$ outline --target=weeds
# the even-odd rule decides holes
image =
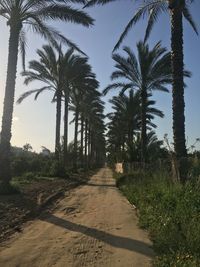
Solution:
[[[13,184],[8,184],[0,183],[0,195],[5,195],[16,194],[20,193],[20,192],[17,186]]]
[[[184,185],[171,183],[167,173],[136,172],[132,174],[118,178],[117,183],[118,186],[131,203],[135,204],[139,210],[139,222],[141,227],[147,229],[149,232],[153,243],[153,247],[158,256],[156,258],[154,262],[154,266],[159,267],[169,267],[174,266],[179,267],[195,267],[200,266],[200,183],[197,179],[191,180]]]

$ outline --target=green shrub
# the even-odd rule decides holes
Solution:
[[[36,174],[35,174],[31,172],[27,172],[23,174],[22,178],[25,180],[31,181],[37,179],[37,178]]]
[[[200,182],[197,180],[192,180],[185,185],[175,184],[170,183],[166,173],[141,173],[143,172],[121,177],[116,183],[131,203],[134,203],[139,209],[139,221],[141,227],[148,229],[153,242],[154,249],[158,256],[155,261],[155,266],[159,267],[176,266],[186,267],[199,266],[200,252]]]
[[[14,177],[24,176],[28,173],[33,173],[34,176],[44,176],[48,177],[49,176],[63,176],[63,169],[62,167],[59,163],[54,160],[53,156],[47,157],[44,156],[39,154],[33,153],[21,153],[23,154],[13,156],[12,159],[12,173]]]
[[[57,161],[53,161],[50,167],[49,172],[51,177],[65,177],[67,176],[65,170],[64,165]]]
[[[17,157],[13,159],[12,162],[11,166],[12,168],[12,172],[14,176],[18,176],[22,175],[25,171],[28,171],[29,167],[28,159],[26,158],[21,157]]]
[[[189,161],[189,176],[193,178],[198,178],[200,175],[200,159],[196,157],[192,157],[194,158],[189,158],[188,163]]]
[[[0,195],[5,195],[16,194],[20,193],[20,191],[16,185],[10,184],[5,184],[1,182],[0,183]]]
[[[157,257],[156,258],[154,262],[154,266],[159,267],[173,267],[171,266],[178,267],[198,267],[200,266],[200,262],[198,258],[197,258],[192,255],[188,254],[183,254],[179,253],[175,254],[171,253],[170,255],[164,255]]]

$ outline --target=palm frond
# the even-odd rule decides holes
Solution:
[[[43,87],[38,89],[30,90],[22,94],[18,99],[16,103],[19,104],[20,104],[28,97],[33,94],[35,94],[35,98],[33,99],[37,100],[37,98],[39,95],[41,93],[46,90],[51,90],[51,87],[49,86],[45,86]]]
[[[25,69],[25,62],[26,50],[27,42],[26,38],[26,34],[24,30],[21,30],[19,38],[19,46],[22,58],[22,67],[24,71]]]
[[[37,15],[39,18],[47,20],[47,19],[51,19],[55,20],[55,19],[63,21],[71,22],[83,25],[84,26],[88,27],[92,25],[93,25],[94,21],[89,15],[82,11],[78,10],[66,5],[52,4],[46,7],[42,8],[37,14]]]
[[[196,24],[193,19],[189,9],[187,5],[185,5],[185,7],[183,9],[183,14],[185,18],[189,23],[192,27],[196,34],[198,35],[198,30]]]
[[[84,8],[89,7],[91,7],[97,4],[105,5],[105,4],[116,1],[117,0],[85,0],[85,4]]]

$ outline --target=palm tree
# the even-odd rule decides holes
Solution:
[[[45,84],[41,88],[28,91],[22,94],[17,101],[19,105],[24,99],[33,94],[35,94],[35,100],[37,100],[38,96],[42,93],[46,91],[53,91],[53,101],[56,101],[56,127],[55,150],[55,156],[58,161],[60,160],[60,137],[61,115],[62,97],[64,88],[66,85],[65,76],[66,66],[63,53],[60,47],[57,51],[50,46],[51,45],[44,45],[41,50],[37,49],[37,53],[39,57],[39,61],[33,60],[29,62],[29,70],[22,73],[23,76],[25,76],[25,84],[27,85],[35,81],[39,81]],[[56,51],[58,55],[57,57]]]
[[[64,37],[56,30],[46,23],[48,21],[60,20],[80,24],[87,27],[91,25],[93,21],[86,13],[77,10],[69,6],[65,0],[54,1],[46,0],[48,1],[34,0],[14,0],[10,1],[4,0],[0,0],[0,15],[7,20],[7,24],[10,28],[10,33],[8,53],[8,58],[7,75],[2,122],[1,140],[0,147],[0,177],[2,181],[1,186],[4,188],[9,188],[9,183],[11,179],[10,160],[10,150],[11,130],[13,110],[15,87],[16,74],[17,70],[18,52],[19,44],[22,52],[24,60],[26,39],[25,34],[27,30],[27,26],[35,32],[49,40],[56,46],[55,40],[59,40],[66,43],[71,46],[76,47],[71,41]],[[70,2],[84,2],[79,0],[74,0]]]
[[[135,90],[140,92],[140,102],[141,136],[142,140],[141,159],[145,163],[146,146],[147,124],[147,107],[148,97],[151,92],[155,90],[163,91],[164,92],[168,92],[167,85],[171,83],[170,53],[166,52],[166,49],[161,47],[161,42],[157,43],[151,50],[148,45],[141,42],[137,44],[138,57],[133,53],[129,47],[125,47],[124,50],[127,56],[125,57],[118,54],[113,54],[113,59],[116,63],[115,68],[117,69],[111,74],[111,79],[117,81],[108,86],[104,91],[105,95],[110,89],[120,89],[122,94],[129,89]],[[120,81],[118,82],[119,79],[123,79],[123,82]]]
[[[105,117],[103,113],[104,109],[104,102],[99,98],[101,97],[94,97],[94,95],[93,94],[93,99],[90,103],[90,110],[89,108],[87,115],[88,113],[88,161],[90,168],[94,165],[100,165],[103,163],[105,154],[105,144],[104,131],[105,133],[104,119]]]
[[[141,128],[141,118],[140,111],[141,101],[140,92],[138,91],[134,94],[133,90],[130,89],[129,96],[123,94],[123,95],[116,96],[111,99],[110,102],[112,104],[112,108],[114,112],[107,114],[110,121],[108,124],[109,131],[108,132],[109,142],[111,146],[115,145],[115,154],[118,156],[119,160],[130,161],[128,162],[138,161],[141,153],[139,153],[141,149],[141,142],[134,142],[139,138],[136,138]],[[151,99],[152,95],[148,93],[146,104],[146,119],[145,124],[148,131],[152,131],[152,128],[158,127],[152,122],[156,116],[163,118],[164,116],[163,112],[159,110],[155,107],[156,102]],[[145,137],[146,144],[145,159],[148,159],[147,153],[148,149],[148,138],[149,132],[148,132]],[[139,140],[143,140],[141,134]]]
[[[90,65],[88,63],[88,58],[84,57],[82,57],[73,53],[73,51],[68,51],[65,56],[66,71],[65,73],[66,81],[66,85],[64,89],[65,114],[64,123],[64,163],[67,168],[67,160],[68,154],[67,156],[68,138],[68,120],[69,108],[69,104],[71,100],[72,92],[75,90],[83,90],[88,87],[89,89],[91,86],[98,87],[98,81],[96,81],[95,76]]]
[[[87,168],[94,165],[99,164],[104,160],[105,150],[105,140],[104,131],[105,133],[104,117],[103,113],[104,109],[104,103],[101,99],[101,93],[97,91],[98,85],[95,88],[95,83],[91,88],[83,97],[80,105],[81,125],[81,150],[80,148],[82,162],[84,161],[83,165]]]
[[[148,18],[148,24],[146,29],[145,38],[145,42],[149,36],[154,25],[157,21],[158,17],[161,13],[166,12],[170,14],[171,22],[171,62],[173,79],[172,90],[173,102],[172,100],[173,118],[173,125],[174,147],[177,158],[180,162],[179,170],[181,179],[184,181],[186,177],[187,173],[184,166],[187,155],[185,132],[185,113],[184,90],[184,65],[183,42],[183,17],[187,20],[192,27],[194,31],[198,34],[198,30],[190,12],[189,5],[195,2],[195,0],[149,0],[147,1],[143,0],[141,5],[129,22],[126,27],[124,31],[121,35],[115,47],[116,50],[120,45],[132,27],[141,19],[147,16]],[[97,4],[106,4],[115,0],[88,0],[86,6],[91,6]],[[181,159],[181,158],[183,158],[183,164]]]
[[[134,157],[133,144],[134,136],[137,131],[139,131],[139,119],[140,101],[140,97],[138,91],[134,96],[134,91],[130,89],[129,96],[124,95],[120,95],[116,97],[114,97],[109,101],[112,105],[112,108],[114,112],[107,114],[108,118],[112,121],[108,124],[110,130],[109,135],[113,132],[114,136],[116,135],[118,136],[116,144],[118,146],[119,150],[119,154],[124,154],[125,148],[125,143],[127,143],[128,152],[129,156],[129,160],[130,162],[134,161]]]
[[[97,154],[101,155],[102,159],[102,148],[105,153],[104,134],[104,130],[105,132],[103,109],[104,111],[104,104],[101,100],[101,94],[97,91],[98,83],[95,79],[84,87],[84,85],[79,88],[75,88],[71,94],[71,100],[70,111],[74,111],[74,119],[71,121],[74,122],[74,165],[74,169],[77,169],[78,163],[79,161],[82,167],[88,168],[89,167],[93,167],[97,162]],[[78,140],[78,132],[79,125],[81,126],[80,133],[80,140]],[[83,156],[84,144],[84,134],[85,136],[85,151]]]
[[[151,163],[151,162],[155,164],[155,162],[159,161],[161,159],[168,158],[168,154],[167,150],[163,147],[163,141],[159,140],[158,139],[154,131],[152,130],[150,130],[147,135],[147,148],[146,150],[148,162]],[[136,134],[134,140],[134,148],[136,156],[139,155],[139,152],[141,144],[141,136],[138,134]]]
[[[73,163],[74,169],[77,169],[78,145],[78,128],[79,124],[80,108],[81,94],[77,89],[73,90],[71,98],[72,98],[72,103],[69,109],[74,112],[74,119],[71,121],[74,122],[74,156]]]
[[[64,98],[65,106],[64,131],[64,161],[66,166],[67,164],[68,136],[68,120],[69,106],[70,102],[82,98],[86,91],[87,90],[91,90],[95,87],[98,86],[98,82],[96,81],[95,76],[91,71],[91,66],[87,63],[88,59],[75,54],[73,49],[68,49],[64,54],[60,46],[57,52],[58,56],[56,56],[56,52],[53,48],[48,45],[45,45],[42,50],[38,50],[37,53],[39,56],[39,62],[34,60],[29,63],[29,71],[25,71],[21,74],[26,77],[25,82],[26,85],[36,80],[43,82],[46,85],[41,88],[33,90],[26,92],[18,99],[18,103],[20,103],[27,97],[32,94],[35,94],[35,100],[43,92],[49,90],[54,92],[53,101],[56,101],[56,136],[55,149],[56,159],[59,160],[60,158],[60,134],[61,114],[61,110],[62,98]],[[77,141],[73,144],[77,146]],[[78,109],[78,103],[77,106]],[[78,117],[78,111],[77,114]],[[76,126],[77,129],[77,123]]]
[[[84,102],[88,100],[88,95],[93,95],[98,85],[98,81],[95,79],[95,75],[92,76],[90,80],[86,79],[87,75],[82,81],[79,76],[79,83],[75,84],[75,85],[71,93],[71,102],[70,111],[74,111],[74,120],[73,120],[75,128],[74,131],[74,166],[75,170],[77,168],[78,152],[78,133],[79,119],[82,118],[83,120],[83,111],[85,107],[88,103]],[[81,141],[80,143],[82,147],[81,146],[81,151],[83,151],[83,128],[81,130]],[[83,127],[83,121],[82,120],[81,127]],[[82,159],[82,154],[81,157]]]

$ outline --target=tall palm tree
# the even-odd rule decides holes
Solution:
[[[125,143],[127,143],[128,152],[129,156],[129,160],[130,162],[134,161],[134,157],[133,144],[134,136],[137,131],[139,131],[139,122],[140,100],[140,96],[138,92],[135,95],[133,90],[130,90],[129,95],[128,97],[124,94],[116,97],[116,96],[112,98],[109,102],[112,104],[112,108],[114,112],[110,113],[106,116],[111,120],[109,124],[108,125],[110,130],[109,135],[111,135],[113,131],[114,137],[116,134],[118,140],[116,146],[120,147],[119,148],[119,153],[124,153],[125,147]]]
[[[32,94],[35,94],[35,99],[37,99],[40,94],[45,91],[50,90],[54,92],[53,102],[55,100],[57,105],[56,120],[56,136],[55,149],[56,157],[59,161],[60,157],[60,134],[61,114],[61,110],[62,98],[64,98],[65,106],[64,131],[64,161],[67,165],[68,134],[68,121],[69,105],[71,101],[76,101],[77,114],[78,116],[78,104],[79,98],[83,97],[87,90],[91,90],[97,86],[98,86],[98,82],[96,81],[95,76],[91,71],[91,66],[87,63],[88,59],[75,54],[73,49],[68,49],[64,54],[60,46],[57,51],[47,44],[42,50],[38,50],[37,53],[39,56],[39,61],[34,60],[29,63],[29,71],[25,71],[21,74],[26,77],[25,82],[26,85],[36,80],[43,82],[46,85],[41,88],[25,92],[26,93],[22,94],[18,100],[18,103],[20,103],[27,97]],[[74,143],[77,145],[77,142]],[[77,129],[77,123],[76,126]]]
[[[92,165],[102,162],[99,161],[103,161],[105,153],[105,142],[104,131],[105,133],[104,117],[103,113],[104,109],[104,104],[101,99],[101,94],[96,88],[98,88],[98,85],[95,87],[95,83],[88,92],[89,93],[84,94],[81,103],[80,107],[81,121],[81,158],[84,162],[85,169]],[[84,134],[84,139],[82,138]]]
[[[198,34],[197,28],[190,11],[189,6],[196,1],[194,0],[141,0],[142,5],[138,9],[127,25],[124,31],[121,35],[114,49],[118,48],[130,30],[139,20],[147,16],[148,18],[148,24],[146,29],[145,38],[145,42],[149,36],[154,25],[157,21],[160,14],[164,12],[170,14],[171,32],[171,60],[173,79],[172,89],[173,102],[172,100],[173,118],[173,125],[174,147],[177,158],[180,162],[180,166],[179,170],[181,179],[185,180],[187,171],[186,172],[184,167],[185,163],[184,157],[185,159],[187,155],[185,132],[185,112],[184,89],[184,64],[183,41],[183,17],[191,25],[194,31]],[[106,4],[116,0],[86,0],[86,6],[91,6],[97,4]],[[181,159],[181,158],[183,158],[183,163]]]
[[[63,91],[66,85],[66,80],[65,76],[66,68],[66,64],[64,56],[61,48],[57,51],[49,45],[44,45],[41,50],[37,49],[37,53],[39,57],[39,60],[33,60],[29,62],[29,70],[23,72],[22,75],[26,77],[24,83],[27,85],[35,81],[40,81],[45,85],[40,88],[28,91],[22,94],[17,101],[19,105],[24,99],[33,94],[35,94],[35,100],[37,100],[38,96],[42,93],[46,91],[53,91],[53,101],[56,101],[56,127],[55,150],[55,155],[57,160],[60,161],[60,136],[61,116],[61,112]]]
[[[71,103],[70,110],[74,112],[74,120],[73,120],[75,128],[74,129],[74,166],[75,170],[77,168],[78,154],[78,132],[79,120],[81,117],[81,113],[83,119],[83,112],[84,108],[89,104],[85,102],[88,98],[88,95],[93,95],[98,85],[98,81],[95,79],[95,75],[92,76],[90,80],[86,79],[81,80],[79,76],[79,83],[76,83],[71,93]],[[81,150],[82,152],[83,150],[83,128],[81,130],[81,140],[80,144],[82,145]],[[83,127],[83,121],[82,120],[81,127]],[[83,156],[81,155],[80,159]]]
[[[88,168],[89,167],[93,167],[97,162],[97,154],[102,160],[102,152],[105,152],[104,135],[105,128],[104,123],[104,117],[103,112],[104,108],[104,104],[101,100],[101,94],[97,91],[97,87],[98,83],[94,81],[89,82],[86,87],[76,88],[72,91],[70,110],[74,112],[74,119],[71,121],[74,122],[74,165],[74,169],[77,169],[78,163],[79,161],[82,167]],[[81,134],[79,142],[78,137],[78,128],[80,124],[81,127],[80,132]],[[85,133],[85,154],[83,157],[84,139],[84,131]],[[85,155],[85,160],[83,159]],[[79,124],[79,120],[81,123]]]
[[[66,77],[66,82],[67,86],[65,86],[64,91],[65,106],[64,133],[64,163],[67,168],[67,160],[68,132],[68,120],[69,108],[69,104],[71,100],[72,92],[75,90],[83,90],[88,87],[89,89],[91,86],[98,87],[98,81],[96,81],[95,76],[90,65],[88,63],[88,58],[77,55],[72,52],[68,51],[70,52],[67,52],[65,57],[66,71],[65,75]]]
[[[154,131],[152,130],[150,130],[147,135],[147,149],[146,154],[147,152],[147,157],[149,164],[150,162],[154,163],[160,159],[168,157],[168,155],[167,150],[163,147],[163,141],[159,140],[158,139]],[[134,148],[136,156],[140,153],[139,152],[141,144],[141,136],[138,134],[136,134],[134,140]]]
[[[11,130],[13,110],[16,77],[19,45],[23,53],[23,59],[25,54],[24,52],[26,41],[25,33],[28,30],[27,27],[37,33],[41,36],[49,40],[55,45],[55,39],[66,43],[71,46],[76,47],[71,41],[64,37],[56,30],[49,25],[46,21],[51,21],[58,20],[76,23],[88,27],[94,22],[86,13],[77,10],[68,5],[66,0],[53,1],[47,0],[48,1],[36,0],[13,0],[9,1],[5,0],[0,0],[0,15],[7,20],[7,24],[10,29],[10,33],[8,53],[8,58],[7,75],[5,93],[1,135],[0,152],[0,179],[2,180],[1,187],[4,188],[9,188],[9,183],[11,179],[10,160],[10,150]],[[83,2],[79,0],[73,0],[70,2]]]
[[[88,111],[88,122],[89,126],[88,137],[88,162],[90,167],[97,164],[98,165],[103,163],[105,151],[105,147],[104,142],[105,144],[104,131],[105,133],[104,119],[105,117],[103,113],[104,109],[104,103],[101,99],[100,97],[94,97],[93,95],[93,99],[90,103],[90,108]]]
[[[114,144],[116,149],[116,151],[121,161],[123,160],[127,160],[131,162],[139,160],[141,145],[136,150],[135,141],[141,127],[141,118],[140,111],[141,101],[140,92],[138,91],[134,94],[133,90],[130,90],[129,95],[121,95],[113,97],[110,101],[111,105],[114,112],[107,114],[110,121],[108,124],[109,132],[108,130],[109,143]],[[146,104],[146,118],[145,122],[147,131],[145,138],[146,138],[146,142],[145,159],[148,159],[147,153],[148,141],[148,134],[152,129],[157,127],[153,122],[155,116],[162,117],[164,116],[163,112],[159,110],[155,107],[156,102],[151,99],[152,95],[148,93]],[[143,140],[141,134],[139,140]]]
[[[118,80],[105,88],[104,93],[105,94],[112,89],[120,89],[122,94],[129,89],[135,90],[140,92],[140,101],[141,135],[142,139],[141,160],[145,161],[147,126],[147,108],[148,96],[152,91],[157,90],[165,92],[168,92],[167,85],[171,83],[170,53],[166,52],[166,49],[162,47],[160,42],[155,45],[151,50],[148,45],[142,42],[138,42],[137,47],[138,57],[133,53],[129,47],[124,47],[124,52],[126,53],[126,57],[116,54],[113,55],[113,59],[116,63],[115,68],[117,69],[112,73],[111,78],[113,80]],[[119,78],[123,80],[123,82],[119,81],[118,83]]]

